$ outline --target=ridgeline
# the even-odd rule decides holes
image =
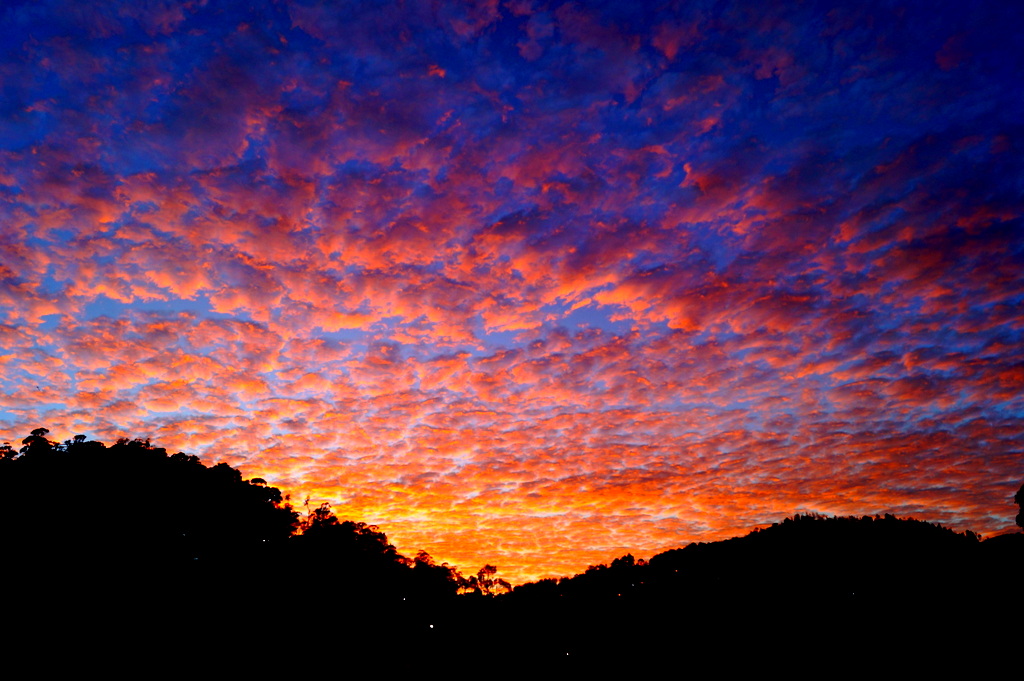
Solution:
[[[805,676],[841,671],[869,672],[880,665],[905,671],[970,669],[1018,646],[1024,591],[1024,534],[1006,535],[983,541],[977,535],[891,515],[855,518],[800,515],[729,541],[691,544],[641,561],[627,555],[573,577],[543,580],[511,588],[489,564],[471,578],[421,552],[414,558],[402,557],[377,527],[337,519],[326,504],[301,517],[278,490],[259,479],[247,480],[225,463],[207,468],[196,456],[169,454],[146,441],[121,439],[110,448],[79,436],[63,443],[50,442],[39,428],[17,449],[0,446],[0,545],[7,587],[3,606],[9,622],[22,623],[8,650],[19,650],[18,635],[46,630],[45,639],[25,635],[23,654],[88,655],[109,670],[154,658],[186,670],[200,665],[274,673],[345,668],[356,660],[374,660],[391,672],[495,670],[606,672],[666,668],[689,673],[774,669]]]

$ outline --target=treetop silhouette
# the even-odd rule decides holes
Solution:
[[[493,646],[466,646],[484,631],[526,667],[582,659],[604,673],[606,660],[635,651],[676,664],[680,640],[705,657],[734,655],[738,642],[760,645],[759,631],[800,631],[808,622],[830,633],[829,645],[816,638],[809,659],[820,664],[844,657],[848,641],[864,642],[863,633],[899,627],[891,640],[927,646],[936,631],[981,642],[1010,628],[1023,600],[1019,580],[1024,534],[1005,535],[981,543],[979,535],[888,515],[843,518],[801,514],[741,537],[669,550],[646,561],[629,554],[571,577],[511,587],[490,563],[468,578],[421,550],[411,559],[401,555],[377,526],[337,518],[327,503],[299,515],[280,491],[259,477],[248,480],[226,463],[206,467],[196,456],[168,453],[145,440],[121,438],[111,448],[80,435],[58,444],[40,427],[15,447],[0,446],[0,546],[10,584],[4,605],[12,616],[79,617],[82,632],[98,613],[116,613],[122,638],[137,633],[135,644],[163,646],[183,621],[212,638],[231,630],[240,640],[277,641],[274,624],[296,616],[308,619],[315,632],[331,631],[338,643],[377,655],[400,650],[408,672],[422,669],[424,663],[494,664]],[[317,644],[302,659],[336,666],[337,646]],[[1024,502],[1024,486],[1013,499]]]
[[[222,462],[208,467],[196,455],[170,454],[146,440],[121,438],[111,448],[80,435],[61,443],[47,439],[49,431],[40,427],[26,437],[17,451],[8,444],[0,450],[0,549],[27,573],[111,582],[147,575],[153,578],[222,578],[264,589],[268,582],[280,579],[281,571],[330,574],[328,601],[336,597],[364,603],[401,599],[423,602],[447,598],[468,589],[490,594],[508,582],[493,579],[494,567],[469,581],[447,563],[438,564],[423,550],[413,560],[401,555],[376,526],[336,518],[327,502],[300,517],[280,490],[260,478],[244,480],[241,472]]]
[[[1021,487],[1016,493],[1013,500],[1021,509],[1015,519],[1016,524],[1024,530],[1024,483]]]
[[[288,539],[298,527],[298,516],[275,487],[243,480],[240,472],[223,463],[208,468],[196,457],[180,453],[172,455],[144,440],[119,439],[111,448],[79,436],[60,444],[46,439],[47,430],[39,428],[26,438],[17,454],[4,450],[0,468],[0,538],[9,552],[46,570],[60,564],[102,573],[132,569],[204,569],[208,563],[242,558]]]

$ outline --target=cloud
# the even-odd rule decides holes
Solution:
[[[328,500],[345,516],[379,524],[407,555],[422,548],[469,571],[489,561],[514,580],[570,574],[627,552],[644,556],[694,540],[723,538],[794,512],[909,514],[991,534],[1012,527],[1010,496],[1021,480],[1021,242],[1019,65],[1006,50],[1016,9],[945,4],[924,10],[796,5],[768,16],[740,2],[649,11],[641,5],[487,1],[442,10],[422,2],[345,7],[303,0],[252,11],[243,6],[153,2],[84,13],[57,3],[11,8],[0,70],[4,91],[0,130],[0,404],[11,441],[44,424],[59,437],[150,437],[161,446],[223,460],[282,487],[296,499]]]

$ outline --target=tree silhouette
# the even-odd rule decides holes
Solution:
[[[419,551],[413,562],[412,578],[413,584],[413,591],[422,598],[435,600],[452,596],[456,594],[463,579],[456,569],[452,568],[446,563],[437,564],[431,556],[425,551]]]
[[[338,520],[328,502],[309,512],[300,527],[301,532],[290,541],[289,558],[298,571],[328,570],[333,578],[324,595],[333,602],[345,601],[346,607],[380,607],[386,604],[435,602],[452,597],[464,581],[458,571],[446,564],[438,564],[423,550],[413,560],[401,555],[376,526],[360,522]]]
[[[1017,525],[1023,529],[1024,529],[1024,483],[1016,493],[1013,500],[1021,509],[1015,519]]]
[[[178,642],[173,654],[183,653],[182,628],[195,640],[212,640],[230,631],[235,638],[287,649],[290,640],[277,624],[298,619],[309,623],[313,644],[301,647],[303,664],[335,669],[343,655],[386,661],[402,672],[457,662],[463,669],[495,663],[495,647],[467,645],[484,631],[515,659],[501,661],[519,669],[560,668],[607,673],[609,661],[678,664],[681,641],[705,660],[733,660],[736,650],[756,648],[758,665],[799,661],[809,669],[825,669],[837,659],[918,661],[917,651],[933,646],[936,632],[969,648],[995,641],[1007,649],[1016,639],[1015,620],[1024,603],[1019,567],[1024,561],[1024,533],[1006,534],[982,542],[976,534],[893,516],[833,517],[798,515],[736,539],[687,545],[644,560],[627,554],[575,576],[512,587],[490,563],[468,578],[422,551],[409,560],[373,525],[339,519],[325,502],[300,519],[281,492],[259,477],[247,481],[228,464],[204,465],[197,457],[153,447],[148,440],[120,439],[110,448],[79,435],[58,444],[40,427],[15,447],[0,446],[0,546],[7,589],[1,596],[11,623],[34,618],[35,631],[47,631],[54,621],[94,648],[114,639],[155,659]],[[793,632],[782,648],[764,647],[765,632]],[[829,635],[825,639],[806,632],[808,622]],[[336,645],[323,645],[323,632],[330,632]],[[1013,499],[1024,507],[1024,485]]]
[[[113,639],[154,659],[166,657],[168,645],[189,660],[180,631],[183,627],[192,638],[213,640],[230,631],[237,640],[258,640],[280,646],[285,640],[274,624],[297,617],[310,618],[316,630],[330,630],[339,641],[359,641],[362,653],[379,657],[399,648],[413,652],[410,661],[456,644],[453,635],[463,617],[455,596],[465,581],[457,570],[420,551],[413,560],[402,556],[375,525],[338,519],[325,503],[301,520],[281,492],[259,477],[247,481],[228,464],[205,465],[195,455],[170,454],[146,440],[121,438],[111,447],[79,435],[60,443],[48,439],[49,430],[38,428],[22,441],[20,448],[0,446],[0,547],[8,589],[2,595],[5,614],[13,621],[32,621],[41,632],[58,616],[62,629],[91,650]],[[323,646],[304,651],[304,661],[322,665],[336,665],[337,647]],[[496,579],[490,565],[476,577],[488,594],[509,583]]]
[[[240,563],[288,539],[297,525],[297,516],[276,488],[244,481],[238,471],[222,463],[208,468],[195,457],[182,454],[168,455],[164,449],[152,447],[148,441],[122,439],[109,448],[80,436],[61,444],[46,439],[47,429],[34,429],[15,457],[6,452],[0,478],[0,545],[28,570],[44,573],[60,572],[109,580],[118,574],[135,574],[140,570],[170,572],[186,569],[191,573],[207,571],[217,564]]]
[[[461,588],[464,592],[489,597],[494,596],[500,593],[506,593],[512,590],[511,584],[507,581],[503,579],[494,577],[498,570],[496,566],[486,564],[478,571],[476,575],[463,580]]]
[[[20,450],[21,454],[37,453],[48,452],[54,449],[56,443],[47,440],[45,436],[50,432],[45,428],[38,428],[31,431],[30,435],[23,440],[23,446]]]

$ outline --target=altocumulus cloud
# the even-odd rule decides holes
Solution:
[[[1012,527],[1010,497],[1024,476],[1022,458],[1022,168],[1020,7],[942,2],[922,9],[812,2],[767,12],[753,2],[681,3],[650,10],[641,3],[481,2],[439,7],[433,3],[107,3],[101,9],[56,1],[6,4],[0,20],[0,221],[0,413],[11,440],[42,424],[62,439],[79,432],[107,441],[126,435],[222,460],[304,497],[331,501],[341,515],[379,524],[404,553],[420,549],[465,567],[495,562],[512,581],[570,573],[629,551],[640,556],[697,539],[721,538],[796,511],[908,514],[990,534]]]

